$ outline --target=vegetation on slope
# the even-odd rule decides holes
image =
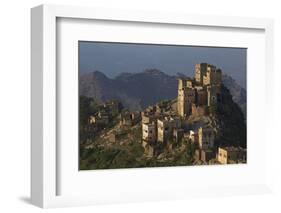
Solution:
[[[218,121],[219,127],[219,133],[218,137],[216,141],[216,145],[219,146],[227,145],[240,146],[246,148],[246,125],[243,113],[238,105],[234,102],[230,93],[228,89],[222,84],[222,101],[215,107],[211,109],[211,113],[214,119]]]

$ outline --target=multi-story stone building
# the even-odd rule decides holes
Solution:
[[[220,84],[221,82],[221,70],[219,69],[215,69],[217,68],[213,66],[209,69],[207,69],[207,71],[203,76],[203,86],[212,85]]]
[[[141,113],[137,111],[138,112],[132,112],[132,113],[128,111],[125,111],[120,114],[120,126],[127,127],[133,126],[138,123],[141,119]]]
[[[154,122],[150,123],[143,123],[142,126],[142,139],[150,143],[152,143],[156,142],[157,137],[156,130],[156,123]]]
[[[202,127],[198,128],[196,136],[197,136],[197,139],[198,149],[195,150],[194,159],[197,161],[202,161],[206,163],[210,160],[215,158],[214,146],[214,142],[215,136],[213,129],[210,127]]]
[[[240,147],[236,147],[230,146],[232,147],[222,147],[224,148],[219,147],[218,150],[217,158],[218,162],[222,164],[226,164],[242,162],[246,162],[246,149],[244,149]]]
[[[196,64],[195,67],[195,80],[196,84],[204,86],[216,84],[220,84],[221,82],[221,74],[222,74],[220,69],[218,69],[213,65],[205,63],[200,63],[202,64]]]
[[[178,114],[183,117],[188,116],[192,114],[192,104],[195,104],[195,106],[211,106],[215,104],[220,101],[221,91],[221,78],[222,74],[221,70],[212,65],[205,63],[195,64],[195,79],[193,80],[189,78],[180,78],[178,81],[178,89],[177,106]],[[194,108],[194,113],[199,114],[205,114],[201,113],[204,108]]]
[[[205,162],[211,161],[210,160],[215,158],[215,152],[214,154],[213,150],[209,149],[197,149],[196,151],[195,149],[195,153],[194,156],[195,160],[200,161],[198,160]]]
[[[172,138],[173,134],[173,130],[174,128],[179,129],[181,128],[181,123],[179,119],[177,118],[166,117],[163,119],[158,119],[157,122],[157,141],[161,143],[167,143],[167,142],[169,138]]]
[[[208,111],[206,106],[198,106],[194,104],[192,104],[192,115],[197,116],[202,116],[206,115]]]
[[[196,93],[194,86],[193,88],[192,80],[188,78],[186,79],[180,78],[182,79],[178,79],[178,91],[177,106],[178,114],[183,117],[190,115],[192,110],[192,103],[196,102],[195,101],[195,97]]]
[[[214,143],[215,135],[213,129],[208,127],[203,127],[205,128],[200,127],[198,130],[198,140],[199,148],[202,149],[210,149],[214,147]]]
[[[207,104],[207,93],[206,88],[205,90],[203,86],[197,86],[195,87],[196,91],[195,96],[195,101],[196,105],[201,106],[206,106]]]
[[[206,63],[202,63],[200,64],[196,64],[195,67],[195,82],[199,85],[203,85],[203,77],[206,73],[208,68],[209,67],[209,69],[212,69],[213,66],[210,66],[212,65],[208,66],[208,64]]]
[[[186,140],[190,140],[198,145],[198,159],[205,161],[214,158],[214,149],[215,131],[210,127],[202,127],[198,126],[190,128],[189,123],[187,118],[192,115],[195,117],[208,115],[209,107],[217,103],[220,97],[221,91],[221,71],[214,66],[206,63],[195,64],[195,75],[194,79],[188,78],[178,78],[178,90],[177,103],[171,108],[171,102],[165,102],[152,106],[147,107],[141,114],[142,118],[142,143],[146,153],[149,155],[153,155],[153,153],[157,152],[155,144],[160,144],[167,145],[167,147],[172,147],[174,143],[168,143],[171,141],[178,142],[183,138]],[[192,129],[187,138],[186,132]]]

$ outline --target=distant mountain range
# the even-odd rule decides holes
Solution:
[[[107,77],[106,75],[99,71],[81,74],[79,81],[79,91],[80,95],[94,98],[99,103],[109,100],[115,99],[120,100],[125,107],[131,110],[141,110],[148,106],[156,103],[162,100],[173,99],[177,97],[177,78],[186,75],[179,73],[175,76],[170,76],[159,70],[155,69],[149,69],[139,73],[123,73],[113,79]],[[229,89],[234,101],[240,106],[244,114],[246,113],[246,90],[237,84],[237,82],[231,77],[227,75],[223,75],[222,78],[224,85]]]

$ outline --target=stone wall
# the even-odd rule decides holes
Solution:
[[[194,104],[192,104],[192,115],[195,116],[202,116],[207,115],[208,111],[207,107],[205,106],[197,106]]]

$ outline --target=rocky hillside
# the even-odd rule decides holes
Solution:
[[[244,88],[237,84],[237,82],[230,76],[224,74],[222,77],[223,84],[224,84],[227,89],[229,89],[230,93],[232,96],[234,102],[238,104],[242,111],[245,117],[246,117],[246,98],[247,96],[246,91]]]
[[[79,83],[80,94],[89,97],[93,97],[98,102],[103,102],[108,100],[117,99],[122,101],[123,105],[131,110],[140,110],[145,108],[149,105],[152,105],[164,99],[174,99],[177,95],[177,77],[185,75],[178,72],[177,76],[170,76],[156,69],[149,69],[139,73],[123,73],[113,79],[109,78],[101,72],[97,71],[80,75],[80,85]],[[223,84],[229,89],[230,93],[233,97],[233,101],[239,105],[245,116],[246,112],[246,90],[238,85],[232,77],[223,74]]]
[[[245,118],[241,109],[237,103],[235,102],[233,97],[229,89],[223,85],[222,88],[222,101],[216,107],[210,110],[213,112],[211,117],[214,122],[219,130],[219,134],[216,141],[216,146],[225,146],[223,145],[231,146],[229,145],[237,146],[241,146],[245,148],[247,147],[246,140],[246,125]]]

